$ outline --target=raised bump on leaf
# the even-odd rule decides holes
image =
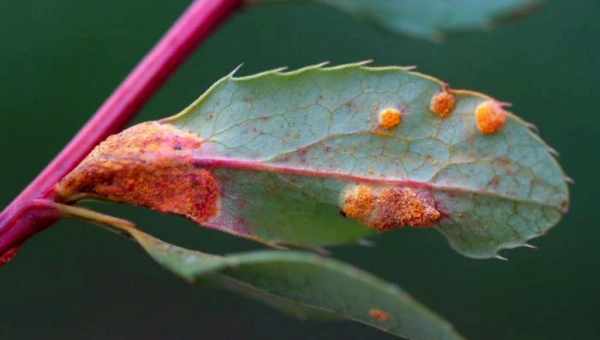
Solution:
[[[431,99],[430,106],[430,110],[438,115],[440,118],[444,119],[449,117],[454,109],[456,104],[456,98],[446,86],[443,89],[443,90],[434,95]]]
[[[477,126],[480,132],[487,135],[496,133],[502,129],[506,122],[507,118],[507,112],[503,109],[501,104],[493,100],[488,100],[478,105],[475,110],[476,120]]]
[[[365,224],[369,227],[379,231],[385,231],[394,229],[405,226],[416,227],[427,227],[432,225],[438,221],[441,217],[441,213],[435,208],[430,194],[422,190],[405,187],[393,187],[373,188],[367,185],[356,185],[348,189],[344,194],[342,210],[347,217],[353,218]]]
[[[181,214],[199,223],[207,221],[218,215],[219,197],[219,185],[211,172],[195,166],[193,153],[203,145],[201,139],[194,135],[183,131],[168,124],[150,122],[137,125],[109,138],[98,146],[78,167],[58,184],[57,193],[62,200],[71,201],[86,196],[101,197],[116,201],[145,206],[163,212]]]
[[[391,317],[390,316],[386,311],[376,308],[372,308],[374,309],[370,309],[368,313],[371,318],[377,321],[382,322],[389,321]]]
[[[388,130],[392,129],[396,127],[401,123],[402,117],[402,112],[395,108],[386,108],[379,113],[378,118],[378,127],[382,129]]]

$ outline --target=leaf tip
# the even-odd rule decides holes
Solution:
[[[534,250],[536,250],[540,249],[536,246],[528,243],[524,243],[522,246],[526,248],[528,248]]]
[[[232,79],[233,78],[234,78],[237,73],[244,65],[244,63],[241,63],[233,69],[227,76],[226,78]]]
[[[502,261],[508,261],[508,258],[505,257],[500,255],[495,255],[495,258]]]
[[[555,148],[548,146],[547,145],[547,149],[550,154],[557,158],[560,157],[560,154]]]

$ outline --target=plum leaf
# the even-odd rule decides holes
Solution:
[[[57,187],[57,194],[63,201],[72,202],[89,196],[145,206],[161,211],[183,215],[202,225],[276,246],[289,245],[315,247],[356,241],[367,235],[407,227],[438,230],[446,236],[454,249],[468,257],[487,258],[496,256],[501,249],[525,246],[527,241],[544,233],[558,222],[569,206],[569,194],[566,179],[551,150],[523,121],[505,109],[505,104],[481,93],[453,89],[437,79],[400,67],[372,67],[362,63],[327,67],[322,64],[287,72],[279,69],[245,77],[227,76],[218,81],[195,102],[179,114],[158,122],[142,123],[109,138],[101,144],[70,174]]]
[[[323,4],[361,19],[375,24],[394,33],[404,33],[417,37],[432,40],[440,40],[446,31],[468,30],[489,28],[497,21],[504,18],[522,15],[537,7],[541,2],[537,0],[496,0],[492,1],[472,0],[456,0],[450,1],[428,0],[245,0],[251,4],[292,3],[301,3],[314,2]]]
[[[122,229],[140,244],[144,250],[162,266],[190,283],[204,283],[238,293],[265,303],[275,308],[298,318],[327,320],[346,319],[358,322],[381,330],[396,336],[411,339],[463,339],[449,323],[437,316],[400,289],[368,273],[338,261],[309,253],[286,251],[259,251],[223,256],[218,256],[182,248],[161,241],[135,228]]]

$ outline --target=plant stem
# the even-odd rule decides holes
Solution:
[[[6,251],[12,251],[29,237],[51,225],[59,219],[60,215],[52,206],[35,204],[34,200],[42,198],[53,200],[55,185],[78,164],[96,145],[107,137],[123,128],[127,123],[151,97],[195,48],[203,40],[225,19],[241,5],[242,0],[195,0],[179,19],[127,77],[69,143],[37,177],[0,215],[0,258]]]

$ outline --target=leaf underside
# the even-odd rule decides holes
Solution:
[[[274,238],[295,244],[323,245],[351,240],[371,231],[339,215],[340,194],[348,184],[347,176],[386,184],[421,183],[432,186],[436,202],[443,202],[448,218],[442,220],[438,229],[447,236],[454,247],[466,255],[477,257],[492,257],[502,248],[517,246],[544,232],[558,221],[568,202],[568,190],[561,170],[545,145],[519,118],[511,115],[502,132],[492,136],[483,135],[476,128],[474,112],[476,106],[490,98],[477,93],[458,90],[456,107],[448,119],[440,119],[429,110],[430,99],[444,87],[440,81],[397,67],[369,67],[354,64],[326,68],[317,66],[285,73],[276,71],[240,78],[228,76],[217,83],[195,103],[167,122],[198,135],[205,141],[205,151],[222,159],[236,159],[271,165],[280,171],[257,171],[227,168],[214,170],[223,179],[224,207],[231,207],[230,213],[240,215],[260,238]],[[385,107],[400,107],[407,113],[401,124],[389,135],[374,134],[377,124],[377,113]],[[313,176],[286,175],[287,168],[312,171]]]
[[[438,40],[443,37],[443,32],[463,30],[486,29],[491,27],[497,20],[529,12],[541,3],[537,0],[456,0],[450,1],[428,0],[403,0],[399,1],[387,0],[246,0],[250,3],[264,4],[273,3],[305,3],[312,2],[324,4],[336,9],[377,25],[394,33],[402,33],[425,39]]]
[[[303,319],[349,319],[381,330],[396,336],[411,339],[463,339],[447,322],[437,316],[398,288],[358,269],[334,260],[303,252],[261,251],[225,256],[216,256],[186,249],[168,244],[136,229],[131,229],[127,232],[160,264],[189,282],[206,283],[233,291],[265,303],[284,312]]]
[[[522,246],[530,239],[542,234],[558,222],[568,206],[568,189],[563,172],[542,140],[530,130],[529,125],[510,113],[499,131],[486,135],[479,130],[474,112],[483,103],[497,103],[492,98],[475,92],[449,89],[441,81],[401,67],[369,67],[364,62],[346,65],[327,67],[322,64],[288,72],[274,70],[247,77],[235,77],[233,73],[218,81],[194,103],[178,115],[161,121],[159,125],[194,136],[202,142],[188,152],[195,168],[205,169],[219,188],[218,213],[208,218],[194,220],[205,226],[274,245],[285,244],[313,247],[356,241],[375,232],[380,225],[362,219],[345,217],[349,192],[358,185],[379,192],[396,194],[402,201],[379,207],[379,211],[405,209],[400,220],[416,227],[433,227],[445,235],[454,249],[466,256],[477,258],[495,257],[501,249]],[[432,97],[445,92],[451,93],[456,102],[449,115],[443,118],[431,110]],[[382,111],[389,108],[401,112],[401,123],[381,132],[379,118]],[[74,178],[88,171],[84,163],[69,176]],[[422,217],[426,207],[434,213],[421,220],[410,217]],[[157,155],[144,159],[144,164],[155,162]],[[86,192],[64,194],[73,198]],[[130,202],[153,207],[146,202]],[[104,154],[104,159],[116,157]],[[167,208],[160,211],[175,212]]]

